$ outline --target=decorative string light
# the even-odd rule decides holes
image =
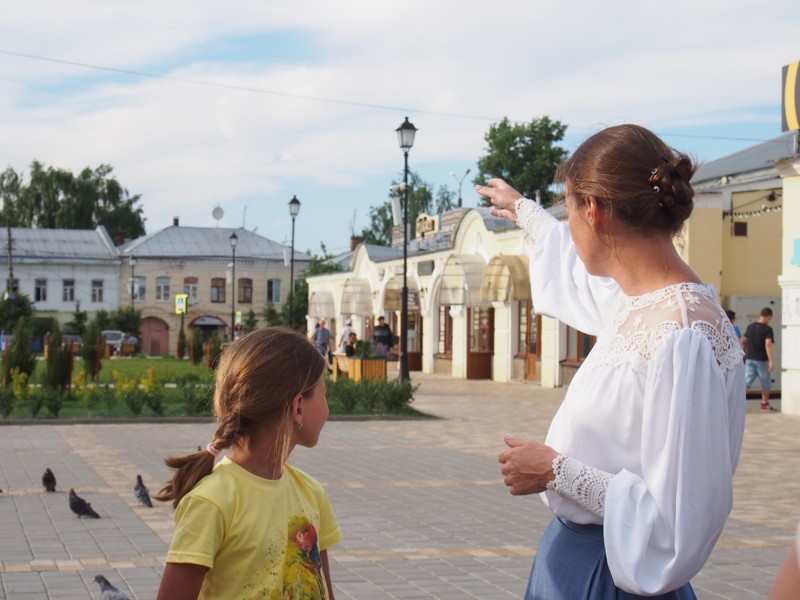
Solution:
[[[739,212],[731,211],[727,211],[723,213],[723,217],[731,217],[735,219],[749,218],[760,217],[773,212],[782,212],[782,205],[771,207],[764,205],[759,209],[757,210]]]

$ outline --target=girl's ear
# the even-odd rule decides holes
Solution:
[[[292,420],[295,426],[302,426],[303,416],[303,394],[298,394],[292,401],[292,405],[291,409],[292,415]]]

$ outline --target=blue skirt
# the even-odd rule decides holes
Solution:
[[[525,600],[565,600],[600,599],[629,600],[643,597],[623,591],[615,585],[606,560],[602,525],[581,525],[555,517],[546,530],[539,545],[525,595]],[[647,598],[661,600],[697,600],[691,586],[688,582],[678,590]]]

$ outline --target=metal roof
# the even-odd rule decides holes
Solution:
[[[290,247],[273,241],[242,228],[211,228],[176,226],[171,226],[161,230],[129,242],[119,248],[121,253],[125,256],[133,255],[137,258],[151,258],[180,257],[225,259],[233,256],[230,241],[231,234],[235,232],[238,239],[236,254],[237,259],[283,260],[289,256]],[[311,257],[295,248],[294,255],[295,261],[310,261]]]
[[[776,161],[785,158],[796,156],[795,132],[788,132],[776,138],[745,149],[727,156],[701,165],[692,179],[692,185],[719,179],[763,170],[773,169]]]
[[[102,225],[92,230],[11,228],[12,254],[15,258],[37,258],[59,260],[106,260],[119,258],[119,253]],[[0,232],[0,256],[8,256],[8,231],[5,227]]]

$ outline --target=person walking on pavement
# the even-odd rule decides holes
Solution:
[[[339,341],[337,345],[337,350],[340,352],[344,352],[347,345],[348,345],[351,334],[355,334],[355,331],[352,326],[352,319],[348,317],[345,321],[345,326],[342,331]]]
[[[769,324],[772,319],[773,313],[768,306],[761,310],[758,320],[747,327],[742,342],[745,353],[745,381],[747,391],[758,376],[761,387],[761,412],[775,411],[769,402],[771,379],[770,375],[774,368],[773,354],[774,338],[774,333]]]
[[[373,331],[373,343],[377,346],[383,346],[387,352],[390,351],[393,345],[393,335],[391,329],[385,322],[384,316],[378,316],[378,325],[376,325]]]
[[[326,327],[326,323],[325,319],[320,319],[318,328],[316,328],[312,336],[312,340],[314,341],[316,349],[323,357],[327,357],[330,350],[330,339],[331,337],[330,332]]]

